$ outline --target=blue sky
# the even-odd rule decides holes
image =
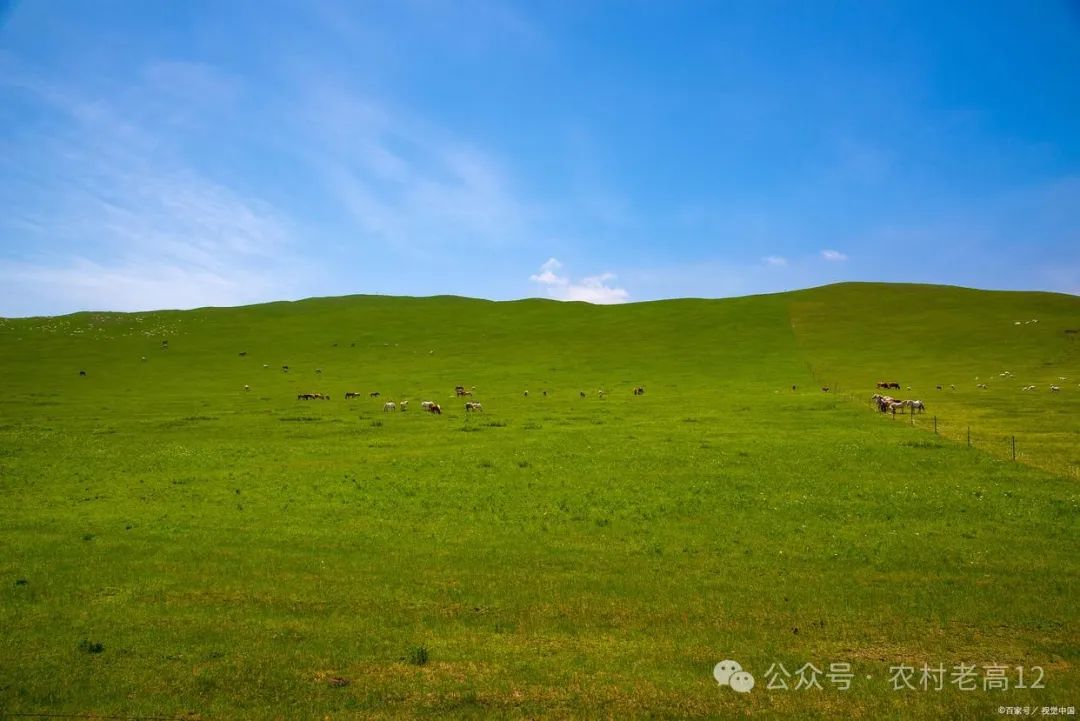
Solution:
[[[0,315],[227,305],[318,295],[451,293],[499,299],[535,296],[608,302],[769,292],[845,280],[911,281],[1080,293],[1080,6],[1071,2],[886,3],[864,2],[412,2],[0,2]]]

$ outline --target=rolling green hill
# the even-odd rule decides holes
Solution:
[[[1077,597],[1080,453],[1080,338],[1080,298],[907,285],[844,284],[790,293],[721,300],[675,300],[606,307],[554,302],[354,296],[233,308],[0,320],[0,625],[0,713],[53,712],[217,718],[611,717],[708,718],[749,714],[814,718],[986,718],[1001,706],[1066,704],[1080,692]],[[1047,689],[894,691],[888,682],[894,665],[1040,666]],[[849,663],[856,674],[850,690],[767,690],[766,670],[781,664],[790,670]],[[903,394],[925,400],[927,415],[892,419],[870,410],[866,402],[880,379],[900,380]],[[749,695],[716,686],[712,666],[735,658],[758,679]],[[466,413],[454,385],[473,386],[484,413]],[[407,413],[382,412],[387,399],[411,401]],[[422,399],[442,403],[441,417],[421,412]],[[329,393],[330,401],[299,401],[302,392]]]

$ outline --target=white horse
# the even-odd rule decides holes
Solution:
[[[394,402],[389,401],[384,404],[383,409],[384,412],[392,412],[396,410],[396,406]]]

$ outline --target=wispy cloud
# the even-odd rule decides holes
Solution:
[[[531,210],[513,194],[511,178],[493,154],[477,144],[420,121],[375,99],[324,86],[312,95],[303,120],[317,130],[316,149],[305,156],[327,188],[369,242],[391,243],[407,254],[423,254],[449,246],[489,248],[503,246],[521,239]]]
[[[834,262],[839,262],[848,260],[848,256],[845,254],[836,250],[830,249],[821,250],[821,257],[827,261]]]
[[[559,286],[568,284],[568,280],[555,274],[562,267],[562,263],[554,258],[550,258],[541,265],[539,274],[530,275],[530,280],[534,282],[552,286]]]
[[[119,310],[237,304],[286,295],[304,267],[290,257],[290,222],[266,202],[211,180],[173,155],[155,123],[172,123],[175,117],[151,116],[153,106],[174,107],[156,92],[165,77],[171,93],[196,94],[228,85],[217,81],[210,67],[156,66],[148,71],[154,79],[145,86],[109,97],[83,96],[68,89],[22,78],[21,91],[51,116],[54,131],[33,137],[34,163],[17,147],[11,163],[0,166],[0,175],[9,194],[0,228],[6,227],[12,244],[6,258],[0,258],[0,277],[19,293],[5,298],[0,313],[22,313],[34,306],[58,313],[86,308]],[[221,94],[210,94],[212,102],[220,102]],[[130,111],[122,97],[135,104]]]
[[[105,264],[73,256],[56,263],[26,263],[7,261],[0,262],[0,278],[10,293],[3,309],[4,315],[35,315],[41,312],[43,292],[55,294],[52,302],[58,304],[52,312],[67,312],[86,309],[130,311],[166,308],[186,308],[235,305],[263,301],[280,293],[281,287],[261,273],[234,269],[224,273],[207,268],[137,257]]]
[[[607,272],[573,281],[568,277],[556,274],[562,267],[562,263],[555,258],[551,258],[540,266],[539,272],[530,276],[530,280],[545,287],[549,297],[559,300],[570,301],[582,301],[595,304],[614,304],[626,302],[629,298],[629,293],[623,288],[610,284],[617,278],[615,274]]]
[[[763,258],[764,263],[771,266],[786,266],[788,262],[786,258],[779,256],[771,255]]]

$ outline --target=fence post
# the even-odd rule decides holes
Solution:
[[[1015,463],[1016,459],[1016,439],[1014,434],[1012,437],[1012,459]]]
[[[937,433],[937,421],[936,414],[933,418],[933,431],[936,435]]]

